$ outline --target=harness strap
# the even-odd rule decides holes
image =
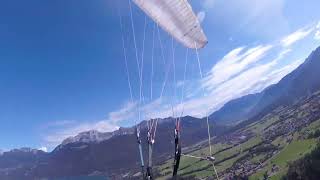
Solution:
[[[145,178],[144,165],[144,161],[142,148],[140,136],[140,131],[136,126],[136,136],[138,145],[140,158],[141,166],[141,171],[143,178],[144,180]]]
[[[177,179],[177,174],[180,162],[181,154],[181,150],[180,133],[180,121],[178,120],[177,119],[176,126],[174,133],[175,132],[174,136],[175,134],[175,154],[173,170],[173,179]]]

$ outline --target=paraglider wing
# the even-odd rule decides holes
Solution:
[[[204,47],[207,43],[207,39],[201,27],[199,22],[190,5],[187,0],[133,0],[136,5],[141,9],[159,25],[163,29],[173,36],[177,40],[187,47],[192,49],[199,48],[197,49]]]

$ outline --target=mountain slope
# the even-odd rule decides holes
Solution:
[[[210,118],[220,124],[244,121],[253,118],[258,119],[267,113],[276,108],[280,106],[285,106],[289,105],[293,103],[301,98],[308,96],[320,89],[320,79],[319,81],[320,73],[320,46],[314,51],[312,52],[305,62],[292,72],[286,76],[276,84],[269,87],[260,93],[245,96],[235,100],[233,100],[228,103],[219,110],[211,115]]]
[[[77,136],[67,139],[51,153],[27,153],[18,151],[10,156],[4,153],[0,157],[0,179],[19,179],[52,178],[85,175],[105,175],[118,178],[129,172],[129,176],[138,171],[139,171],[138,150],[134,133],[134,128],[123,128],[119,130],[111,133],[100,133],[95,131],[91,131],[82,133]],[[216,123],[226,123],[238,122],[242,120],[249,120],[244,122],[259,121],[259,117],[269,113],[277,107],[291,105],[296,101],[320,89],[320,48],[317,48],[307,59],[302,65],[282,79],[278,84],[271,86],[260,93],[246,96],[232,101],[210,116],[211,120],[210,124],[212,132],[211,136],[220,136],[230,129]],[[174,149],[173,135],[174,133],[174,118],[166,118],[159,121],[155,146],[154,151],[155,163],[163,161],[172,157]],[[207,128],[206,119],[201,119],[187,116],[182,118],[182,131],[181,138],[183,147],[186,147],[197,144],[202,141],[207,139]],[[146,137],[147,131],[146,130],[147,124],[145,120],[141,124],[141,137]],[[143,151],[147,152],[146,139],[143,139]],[[237,130],[241,128],[241,123],[232,130]]]
[[[0,156],[0,169],[7,168],[12,168],[24,166],[32,164],[37,162],[45,157],[48,154],[42,151],[28,148],[22,148],[20,149],[15,149],[8,152],[3,152]]]
[[[270,179],[281,179],[275,177],[285,173],[289,163],[287,162],[293,161],[311,151],[316,144],[319,135],[316,130],[320,128],[320,90],[317,93],[302,99],[293,104],[286,107],[280,107],[270,112],[257,122],[254,122],[236,130],[219,137],[215,138],[213,145],[214,156],[216,159],[215,164],[221,179],[247,179],[246,176],[252,176],[252,179],[261,179],[265,171],[269,171],[269,175],[274,176]],[[196,179],[211,179],[213,170],[211,163],[194,158],[185,157],[181,160],[179,173],[183,178]],[[172,173],[172,161],[168,161],[159,167],[159,173],[161,177],[169,179]],[[207,147],[202,148],[188,153],[188,155],[199,157],[203,157],[203,152],[208,151]],[[278,171],[272,172],[273,167],[278,167]],[[239,175],[239,178],[234,177]]]
[[[53,152],[37,158],[36,161],[29,161],[17,169],[18,163],[9,167],[0,157],[0,165],[3,164],[0,168],[0,179],[21,179],[48,178],[54,178],[75,176],[88,175],[101,175],[118,178],[129,172],[130,175],[140,170],[139,160],[138,156],[139,154],[137,146],[136,139],[134,132],[134,128],[123,128],[112,133],[101,133],[94,131],[84,132],[74,137],[66,139],[63,143],[56,147]],[[156,164],[173,156],[174,148],[174,118],[167,118],[159,120],[156,139],[156,143],[154,149],[154,163]],[[182,146],[187,147],[207,139],[207,127],[205,119],[200,119],[188,116],[182,118],[181,129]],[[211,135],[217,135],[221,134],[225,131],[224,127],[215,125],[212,122],[211,127],[214,133]],[[147,137],[147,123],[144,121],[140,123],[141,127],[141,138]],[[146,139],[142,139],[144,155],[147,155],[147,144]],[[13,156],[12,160],[17,159]],[[15,156],[19,157],[20,153]]]
[[[261,92],[256,94],[251,94],[231,101],[227,103],[219,110],[210,115],[209,118],[220,124],[230,124],[235,123],[239,121],[247,120],[252,110],[256,105],[259,101],[262,96]]]
[[[320,66],[320,47],[311,53],[311,54],[302,65],[301,65],[295,70],[291,73],[286,76],[277,84],[271,87],[264,91],[262,96],[259,102],[251,112],[253,114],[263,113],[263,111],[270,111],[270,110],[280,106],[284,106],[289,105],[302,98],[306,96],[310,95],[320,89],[320,70],[319,72]]]

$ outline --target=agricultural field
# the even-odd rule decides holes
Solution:
[[[250,180],[256,180],[263,179],[266,175],[271,179],[279,179],[286,174],[290,163],[304,156],[312,151],[317,146],[318,138],[309,136],[320,128],[320,117],[318,95],[317,98],[300,102],[300,104],[296,104],[292,107],[280,108],[267,115],[259,121],[248,125],[239,129],[233,133],[227,134],[222,137],[216,137],[212,142],[212,153],[215,158],[214,165],[220,179],[237,176],[242,177],[249,177]],[[215,178],[215,175],[212,162],[205,159],[210,153],[209,147],[204,145],[209,143],[204,141],[202,144],[203,148],[188,153],[181,158],[179,176],[187,178],[198,179]],[[156,168],[160,175],[159,179],[167,179],[171,177],[173,160],[168,160]]]

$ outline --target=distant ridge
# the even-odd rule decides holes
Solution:
[[[139,172],[138,153],[134,128],[120,128],[119,130],[108,133],[103,133],[96,131],[89,131],[78,134],[77,136],[68,138],[51,153],[46,153],[42,151],[26,148],[5,152],[0,157],[0,179],[14,179],[21,180],[67,177],[76,176],[97,175],[120,178],[118,175]],[[238,99],[232,100],[219,110],[211,115],[210,127],[212,132],[211,136],[220,136],[230,131],[241,127],[242,123],[247,123],[260,120],[260,117],[270,112],[277,107],[290,105],[306,96],[310,95],[320,89],[320,48],[316,48],[306,60],[306,61],[295,70],[286,76],[278,83],[267,88],[262,93],[248,95]],[[166,160],[172,156],[174,151],[173,133],[174,127],[174,118],[166,118],[160,120],[158,127],[155,147],[154,149],[155,163]],[[207,125],[204,117],[201,119],[189,116],[182,117],[181,138],[183,147],[189,147],[207,139]],[[141,123],[141,137],[146,137],[146,120]],[[220,124],[231,124],[234,123],[239,124],[231,128]],[[142,139],[144,145],[142,150],[146,151],[146,139]]]
[[[210,119],[220,124],[224,124],[237,123],[256,117],[259,119],[257,116],[261,117],[272,110],[280,106],[286,106],[291,104],[303,97],[310,95],[320,89],[320,46],[312,52],[302,65],[287,75],[276,84],[270,86],[264,90],[260,93],[248,95],[231,101],[226,104],[219,110],[210,115]]]

